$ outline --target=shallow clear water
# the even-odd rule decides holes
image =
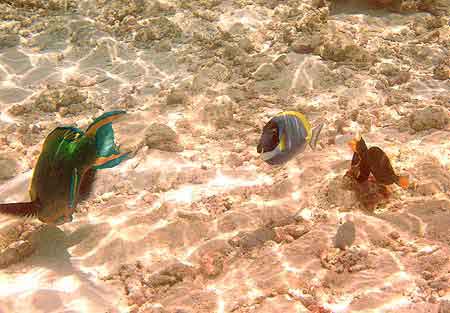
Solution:
[[[139,313],[196,312],[444,312],[449,295],[450,157],[450,61],[448,4],[444,1],[418,9],[389,7],[377,9],[340,1],[329,10],[317,1],[139,1],[63,1],[0,1],[0,203],[29,201],[28,186],[45,138],[56,126],[69,125],[85,130],[95,117],[112,110],[127,110],[127,116],[113,125],[117,143],[122,151],[132,151],[132,158],[113,168],[99,171],[84,185],[72,222],[57,226],[0,215],[0,312],[128,312]],[[256,150],[264,124],[281,111],[303,112],[313,127],[324,123],[315,151],[309,147],[283,166],[271,166],[262,160]],[[386,189],[373,181],[349,186],[344,176],[349,169],[353,153],[346,142],[361,134],[369,147],[378,146],[386,152],[396,174],[409,176],[409,188],[403,189],[394,183]],[[338,229],[348,219],[355,227],[354,242],[345,250],[335,248]]]

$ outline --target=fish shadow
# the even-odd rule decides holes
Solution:
[[[393,197],[393,191],[387,186],[378,183],[373,179],[370,178],[369,180],[363,182],[359,182],[355,179],[348,172],[343,176],[342,185],[342,189],[352,191],[354,194],[358,203],[362,209],[368,212],[372,212],[379,206],[388,204]]]
[[[74,271],[77,271],[73,266],[71,262],[71,255],[68,250],[70,248],[80,243],[84,240],[88,238],[90,232],[94,231],[95,225],[88,224],[80,227],[76,230],[70,233],[66,233],[59,228],[53,225],[44,225],[34,233],[33,238],[35,249],[34,255],[27,259],[27,263],[37,266],[48,268],[59,274],[73,274]]]
[[[71,262],[71,255],[68,249],[77,245],[88,239],[91,233],[95,231],[98,226],[90,224],[84,224],[74,231],[70,232],[65,232],[55,225],[44,224],[34,232],[32,239],[36,251],[26,260],[30,265],[48,268],[59,274],[72,274],[78,270],[74,268]],[[79,193],[79,202],[84,201],[88,199],[92,193],[97,172],[95,169],[91,169],[86,172],[81,181]],[[96,242],[100,242],[101,238],[100,239]]]
[[[90,234],[95,231],[97,225],[88,224],[80,227],[72,232],[65,232],[59,228],[53,225],[49,225],[43,224],[33,235],[33,239],[35,247],[35,252],[28,258],[24,262],[26,266],[30,268],[41,267],[49,270],[53,272],[51,276],[60,278],[66,276],[75,276],[83,286],[80,292],[88,292],[97,303],[103,307],[108,308],[107,312],[114,313],[118,313],[117,309],[111,307],[110,301],[103,296],[108,292],[103,286],[95,282],[92,275],[81,270],[73,263],[72,256],[68,249],[77,245],[90,238]],[[103,238],[98,238],[98,243]]]

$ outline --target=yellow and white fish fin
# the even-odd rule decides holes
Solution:
[[[320,124],[313,129],[312,128],[311,134],[311,138],[309,142],[310,147],[311,147],[313,151],[314,149],[315,151],[316,147],[320,133],[322,129],[324,124]]]

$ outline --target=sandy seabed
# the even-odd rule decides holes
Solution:
[[[133,157],[116,168],[95,172],[71,223],[56,227],[0,215],[0,313],[146,313],[347,312],[450,313],[450,125],[450,4],[448,0],[366,1],[176,0],[79,0],[0,0],[0,202],[27,201],[29,180],[45,136],[57,125],[72,125],[85,129],[92,119],[107,110],[126,109],[129,116],[114,126],[121,149],[133,151]],[[271,167],[260,160],[255,149],[262,127],[274,113],[292,109],[304,113],[314,125],[325,123],[317,150],[308,150],[284,166]],[[411,183],[407,190],[392,185],[390,197],[384,198],[346,188],[343,178],[353,156],[346,143],[359,132],[370,146],[380,146],[389,154],[396,172],[409,175]],[[355,243],[346,251],[334,248],[334,238],[341,223],[351,217],[356,229]]]

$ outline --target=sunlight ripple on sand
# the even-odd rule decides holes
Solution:
[[[37,290],[42,287],[42,279],[46,271],[42,269],[35,269],[33,271],[19,275],[15,275],[13,276],[0,274],[0,298],[9,296],[18,295],[31,290]]]

